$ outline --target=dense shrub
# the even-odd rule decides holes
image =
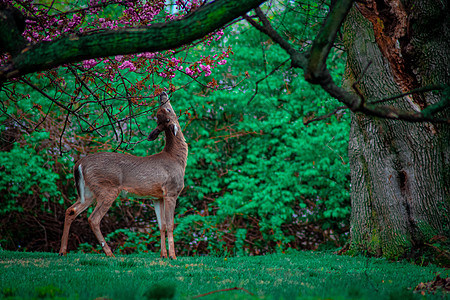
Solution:
[[[349,125],[348,115],[341,113],[325,120],[304,125],[305,121],[332,111],[339,105],[320,89],[312,87],[290,69],[286,62],[287,55],[266,37],[242,24],[236,24],[226,31],[222,42],[211,42],[208,49],[197,48],[188,52],[192,61],[218,54],[229,53],[227,65],[218,65],[211,76],[222,86],[230,89],[215,90],[209,84],[211,77],[200,76],[195,84],[180,76],[153,86],[172,90],[172,104],[180,116],[180,123],[189,146],[189,153],[184,189],[177,202],[175,236],[178,255],[210,254],[241,255],[283,251],[287,248],[314,249],[320,244],[329,247],[343,246],[347,232],[350,211],[349,194],[349,171],[346,151]],[[150,108],[120,131],[126,137],[119,139],[107,126],[99,132],[89,132],[77,122],[68,122],[64,111],[52,105],[37,92],[25,90],[26,100],[11,102],[6,114],[0,116],[2,143],[0,158],[0,220],[1,247],[8,249],[48,250],[57,251],[62,231],[65,209],[73,203],[76,197],[71,171],[74,161],[89,152],[104,151],[120,151],[142,156],[155,153],[163,148],[163,137],[152,143],[143,140],[156,124]],[[116,202],[102,222],[102,230],[112,248],[121,253],[159,251],[159,232],[151,203],[137,199],[121,199]],[[69,241],[69,250],[100,251],[84,212],[73,224]],[[316,29],[298,25],[308,22],[288,22],[289,18],[308,18],[290,9],[282,18],[290,31],[306,40]],[[343,74],[345,58],[342,52],[335,50],[328,64],[336,80]],[[8,115],[20,115],[36,130],[30,134]],[[121,75],[129,82],[137,82],[145,75],[124,71]],[[111,83],[118,92],[126,83],[122,79]],[[37,76],[32,79],[45,88],[46,81]],[[64,83],[70,85],[76,84],[68,78]],[[150,87],[141,93],[153,94]],[[61,71],[57,78],[65,78]],[[94,109],[93,114],[102,113]]]

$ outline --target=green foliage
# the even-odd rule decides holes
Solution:
[[[118,239],[123,241],[119,245],[116,251],[123,254],[132,253],[147,253],[151,247],[148,246],[158,244],[159,242],[158,236],[152,234],[152,232],[134,232],[128,229],[119,229],[107,235],[106,239],[108,242],[113,239]]]
[[[5,287],[4,287],[1,292],[1,296],[2,294],[3,298],[6,298],[13,297],[17,291],[17,288]]]
[[[16,299],[44,298],[89,299],[103,298],[112,299],[192,299],[196,296],[212,292],[207,299],[252,299],[249,294],[241,290],[230,290],[234,287],[242,288],[255,295],[255,299],[397,299],[423,299],[422,291],[427,299],[443,299],[447,295],[440,289],[430,290],[424,289],[414,293],[414,287],[432,281],[439,272],[442,279],[449,275],[449,270],[431,265],[423,267],[402,262],[390,262],[384,259],[342,256],[327,253],[311,252],[301,252],[290,250],[288,254],[275,254],[263,256],[243,257],[216,257],[212,256],[192,257],[180,257],[176,260],[162,260],[151,254],[125,255],[110,258],[100,255],[70,253],[65,257],[61,257],[54,253],[24,253],[0,251],[0,285],[1,297]]]
[[[62,204],[61,192],[56,184],[59,177],[52,168],[55,163],[51,158],[46,151],[37,151],[36,147],[44,140],[49,138],[47,132],[35,132],[27,138],[27,144],[22,147],[19,143],[15,143],[12,149],[8,152],[0,152],[0,190],[3,199],[0,203],[0,215],[8,214],[14,211],[22,212],[23,208],[20,204],[20,199],[26,198],[31,196],[38,195],[39,199],[43,202],[53,201]],[[44,210],[46,206],[40,205],[39,209]]]
[[[340,105],[320,89],[312,86],[290,68],[287,54],[267,37],[243,23],[237,23],[227,30],[220,42],[213,41],[206,49],[202,45],[179,54],[187,63],[226,54],[227,65],[217,65],[210,77],[201,76],[193,84],[191,78],[181,76],[159,81],[139,91],[142,96],[151,97],[157,88],[172,89],[172,104],[180,116],[180,123],[189,146],[189,155],[185,178],[185,188],[178,200],[175,235],[177,255],[215,254],[240,256],[284,251],[289,248],[315,249],[321,242],[341,247],[345,242],[350,214],[349,171],[347,152],[349,115],[342,112],[320,122],[304,123],[333,110]],[[108,99],[110,116],[124,119],[134,114],[136,118],[112,131],[107,125],[110,121],[99,106],[85,104],[84,109],[91,107],[91,121],[101,128],[97,131],[91,131],[85,123],[66,118],[66,113],[40,94],[21,85],[16,86],[27,96],[7,107],[7,115],[20,115],[35,127],[44,128],[28,137],[18,128],[13,147],[0,153],[0,189],[7,198],[0,205],[0,215],[13,211],[21,212],[24,196],[34,200],[27,214],[34,217],[41,208],[59,219],[53,223],[52,250],[58,250],[65,209],[76,200],[71,171],[74,161],[91,152],[116,150],[141,156],[153,154],[163,149],[163,135],[155,142],[143,142],[156,124],[152,111],[156,108],[154,101],[123,109],[130,100],[119,96],[128,94],[125,85],[142,81],[146,75],[124,71],[119,78],[106,82],[102,79],[98,84],[98,99]],[[102,224],[102,229],[115,253],[159,251],[159,236],[154,213],[148,202],[126,202],[116,201]],[[319,29],[317,25],[327,12],[323,3],[305,1],[305,12],[296,10],[293,2],[284,3],[287,7],[277,7],[271,21],[298,48],[304,48]],[[76,232],[82,243],[71,246],[85,252],[100,251],[86,221],[83,214],[84,226]],[[30,80],[74,109],[80,108],[58,89],[47,89],[49,78],[33,76]],[[337,83],[344,70],[345,54],[335,49],[327,62]],[[60,68],[55,75],[63,84],[76,90],[77,82]],[[16,240],[13,224],[4,248],[17,249],[26,239]],[[11,120],[3,114],[1,132],[4,136],[13,127],[5,125]],[[215,90],[210,84],[213,78],[223,89]],[[35,222],[35,231],[42,235],[42,225]],[[80,86],[79,97],[88,95]]]
[[[63,291],[57,287],[54,286],[50,284],[51,285],[40,287],[35,288],[36,292],[37,298],[42,299],[53,299],[62,295],[63,293]],[[61,297],[60,299],[65,299]]]
[[[289,247],[301,247],[297,237],[308,235],[303,228],[314,223],[318,230],[330,232],[337,244],[342,244],[350,213],[349,198],[349,168],[346,150],[348,141],[349,119],[345,113],[333,117],[325,121],[312,123],[306,126],[302,123],[335,109],[339,104],[318,88],[312,87],[286,65],[281,65],[287,56],[281,49],[255,30],[237,24],[227,33],[227,46],[232,46],[235,54],[229,58],[232,62],[214,75],[224,85],[232,86],[238,79],[229,74],[247,74],[251,79],[244,80],[237,89],[212,92],[208,89],[191,86],[178,91],[173,98],[174,107],[190,113],[181,116],[181,123],[188,123],[185,133],[190,148],[186,177],[185,193],[180,197],[178,211],[176,240],[185,239],[187,232],[196,232],[193,243],[197,245],[197,249],[214,248],[216,253],[223,251],[230,253],[254,253],[281,251]],[[344,66],[343,54],[336,50],[329,62],[334,78],[338,79],[342,75]],[[221,239],[234,241],[236,249],[231,250],[231,246],[218,243],[218,235],[209,234],[208,229],[221,234]],[[284,24],[302,24],[302,22],[288,22],[290,18],[304,18],[291,12],[284,13]],[[265,75],[272,71],[268,66],[281,66],[279,69],[266,79]],[[302,30],[293,26],[289,30],[297,34]],[[303,29],[305,39],[313,32]],[[247,238],[242,238],[242,230],[247,230]],[[221,45],[211,51],[219,54]],[[255,82],[264,79],[256,88]],[[191,219],[185,216],[193,213]]]

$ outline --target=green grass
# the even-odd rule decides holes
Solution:
[[[397,263],[374,258],[339,256],[330,253],[310,252],[293,252],[289,254],[252,257],[179,257],[177,261],[162,260],[154,254],[129,255],[109,258],[102,255],[69,253],[65,258],[53,253],[29,253],[0,251],[0,298],[15,299],[94,299],[100,297],[111,299],[160,299],[164,298],[189,299],[209,292],[237,287],[245,289],[254,296],[241,289],[213,293],[198,299],[385,299],[441,299],[445,297],[441,293],[421,295],[412,291],[418,283],[434,280],[437,271],[444,277],[448,276],[450,271],[433,266],[422,267],[404,262]]]

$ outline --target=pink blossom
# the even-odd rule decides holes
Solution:
[[[205,77],[207,77],[211,75],[211,69],[210,65],[200,65],[201,69],[205,72]]]
[[[82,62],[83,66],[85,69],[89,69],[95,66],[96,64],[97,66],[97,61],[94,59],[88,59],[90,60],[85,60]]]
[[[219,60],[218,65],[223,65],[227,63],[227,60],[224,59],[220,61]]]
[[[188,67],[185,69],[186,74],[190,76],[193,76],[195,72],[193,71]]]
[[[156,55],[156,53],[146,52],[144,52],[137,55],[139,57],[143,57],[149,59],[151,59],[155,57]]]
[[[127,60],[123,62],[118,68],[120,69],[124,69],[129,68],[131,72],[135,71],[136,69],[136,68],[132,62],[131,64],[131,62]]]
[[[216,35],[215,40],[217,41],[221,39],[224,34],[223,30],[220,30],[216,32]]]
[[[65,32],[69,31],[72,28],[77,26],[81,24],[82,18],[83,17],[81,17],[76,14],[74,14],[72,20],[68,23],[68,27],[70,28],[67,28],[63,31]]]

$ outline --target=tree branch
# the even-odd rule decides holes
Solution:
[[[261,4],[266,0],[235,1],[231,0],[218,0],[200,8],[182,19],[166,23],[160,23],[147,27],[124,28],[113,30],[96,31],[83,34],[72,34],[50,42],[42,42],[25,48],[6,65],[0,68],[0,83],[19,76],[52,68],[64,64],[77,62],[87,59],[144,52],[152,52],[176,48],[199,39],[223,26]]]
[[[237,290],[241,290],[248,294],[252,296],[254,296],[254,294],[247,290],[247,289],[239,287],[234,287],[232,288],[222,289],[209,292],[204,294],[198,295],[193,297],[194,299],[206,296],[212,294],[220,292],[223,292]]]
[[[25,78],[21,79],[28,85],[41,94],[55,104],[61,108],[69,112],[90,126],[91,130],[93,130],[97,132],[102,138],[104,136],[99,132],[97,128],[87,120],[74,111],[70,108],[57,101],[50,96],[35,85]]]
[[[289,42],[284,39],[278,32],[274,30],[266,16],[263,13],[259,7],[255,9],[255,11],[258,17],[263,24],[262,26],[249,17],[245,15],[244,18],[253,26],[260,31],[264,33],[269,36],[272,40],[278,44],[290,55],[291,59],[291,67],[305,69],[307,65],[307,59],[305,55],[299,52],[291,46]]]
[[[323,27],[315,39],[311,49],[309,57],[307,57],[294,48],[273,29],[269,21],[259,8],[255,9],[257,16],[261,21],[262,25],[247,16],[243,17],[255,28],[269,36],[274,42],[278,44],[290,55],[292,67],[304,69],[305,73],[305,79],[312,84],[318,84],[330,95],[344,104],[354,112],[359,112],[371,116],[413,122],[422,122],[426,121],[438,123],[450,123],[450,119],[440,118],[433,117],[436,113],[450,107],[450,92],[443,94],[441,101],[428,107],[421,112],[411,111],[405,111],[391,106],[366,103],[365,99],[354,93],[349,92],[335,84],[329,71],[326,66],[326,59],[333,44],[337,33],[344,20],[352,6],[354,0],[338,0],[328,15]]]
[[[255,85],[255,92],[248,102],[247,103],[248,106],[253,100],[257,94],[258,92],[258,87],[259,83],[266,79],[273,74],[282,67],[285,63],[289,61],[289,59],[282,62],[282,63],[277,66],[268,74],[264,77],[258,80]]]
[[[332,116],[338,112],[345,109],[349,109],[348,108],[347,106],[341,106],[339,107],[338,107],[331,112],[325,115],[314,118],[309,120],[305,120],[303,123],[305,126],[313,122],[314,122],[318,121],[323,120]]]
[[[335,2],[322,27],[315,39],[312,47],[310,51],[310,55],[307,68],[306,67],[305,79],[312,84],[321,79],[322,72],[326,67],[326,61],[330,51],[334,43],[337,33],[351,8],[355,0],[342,0]]]

